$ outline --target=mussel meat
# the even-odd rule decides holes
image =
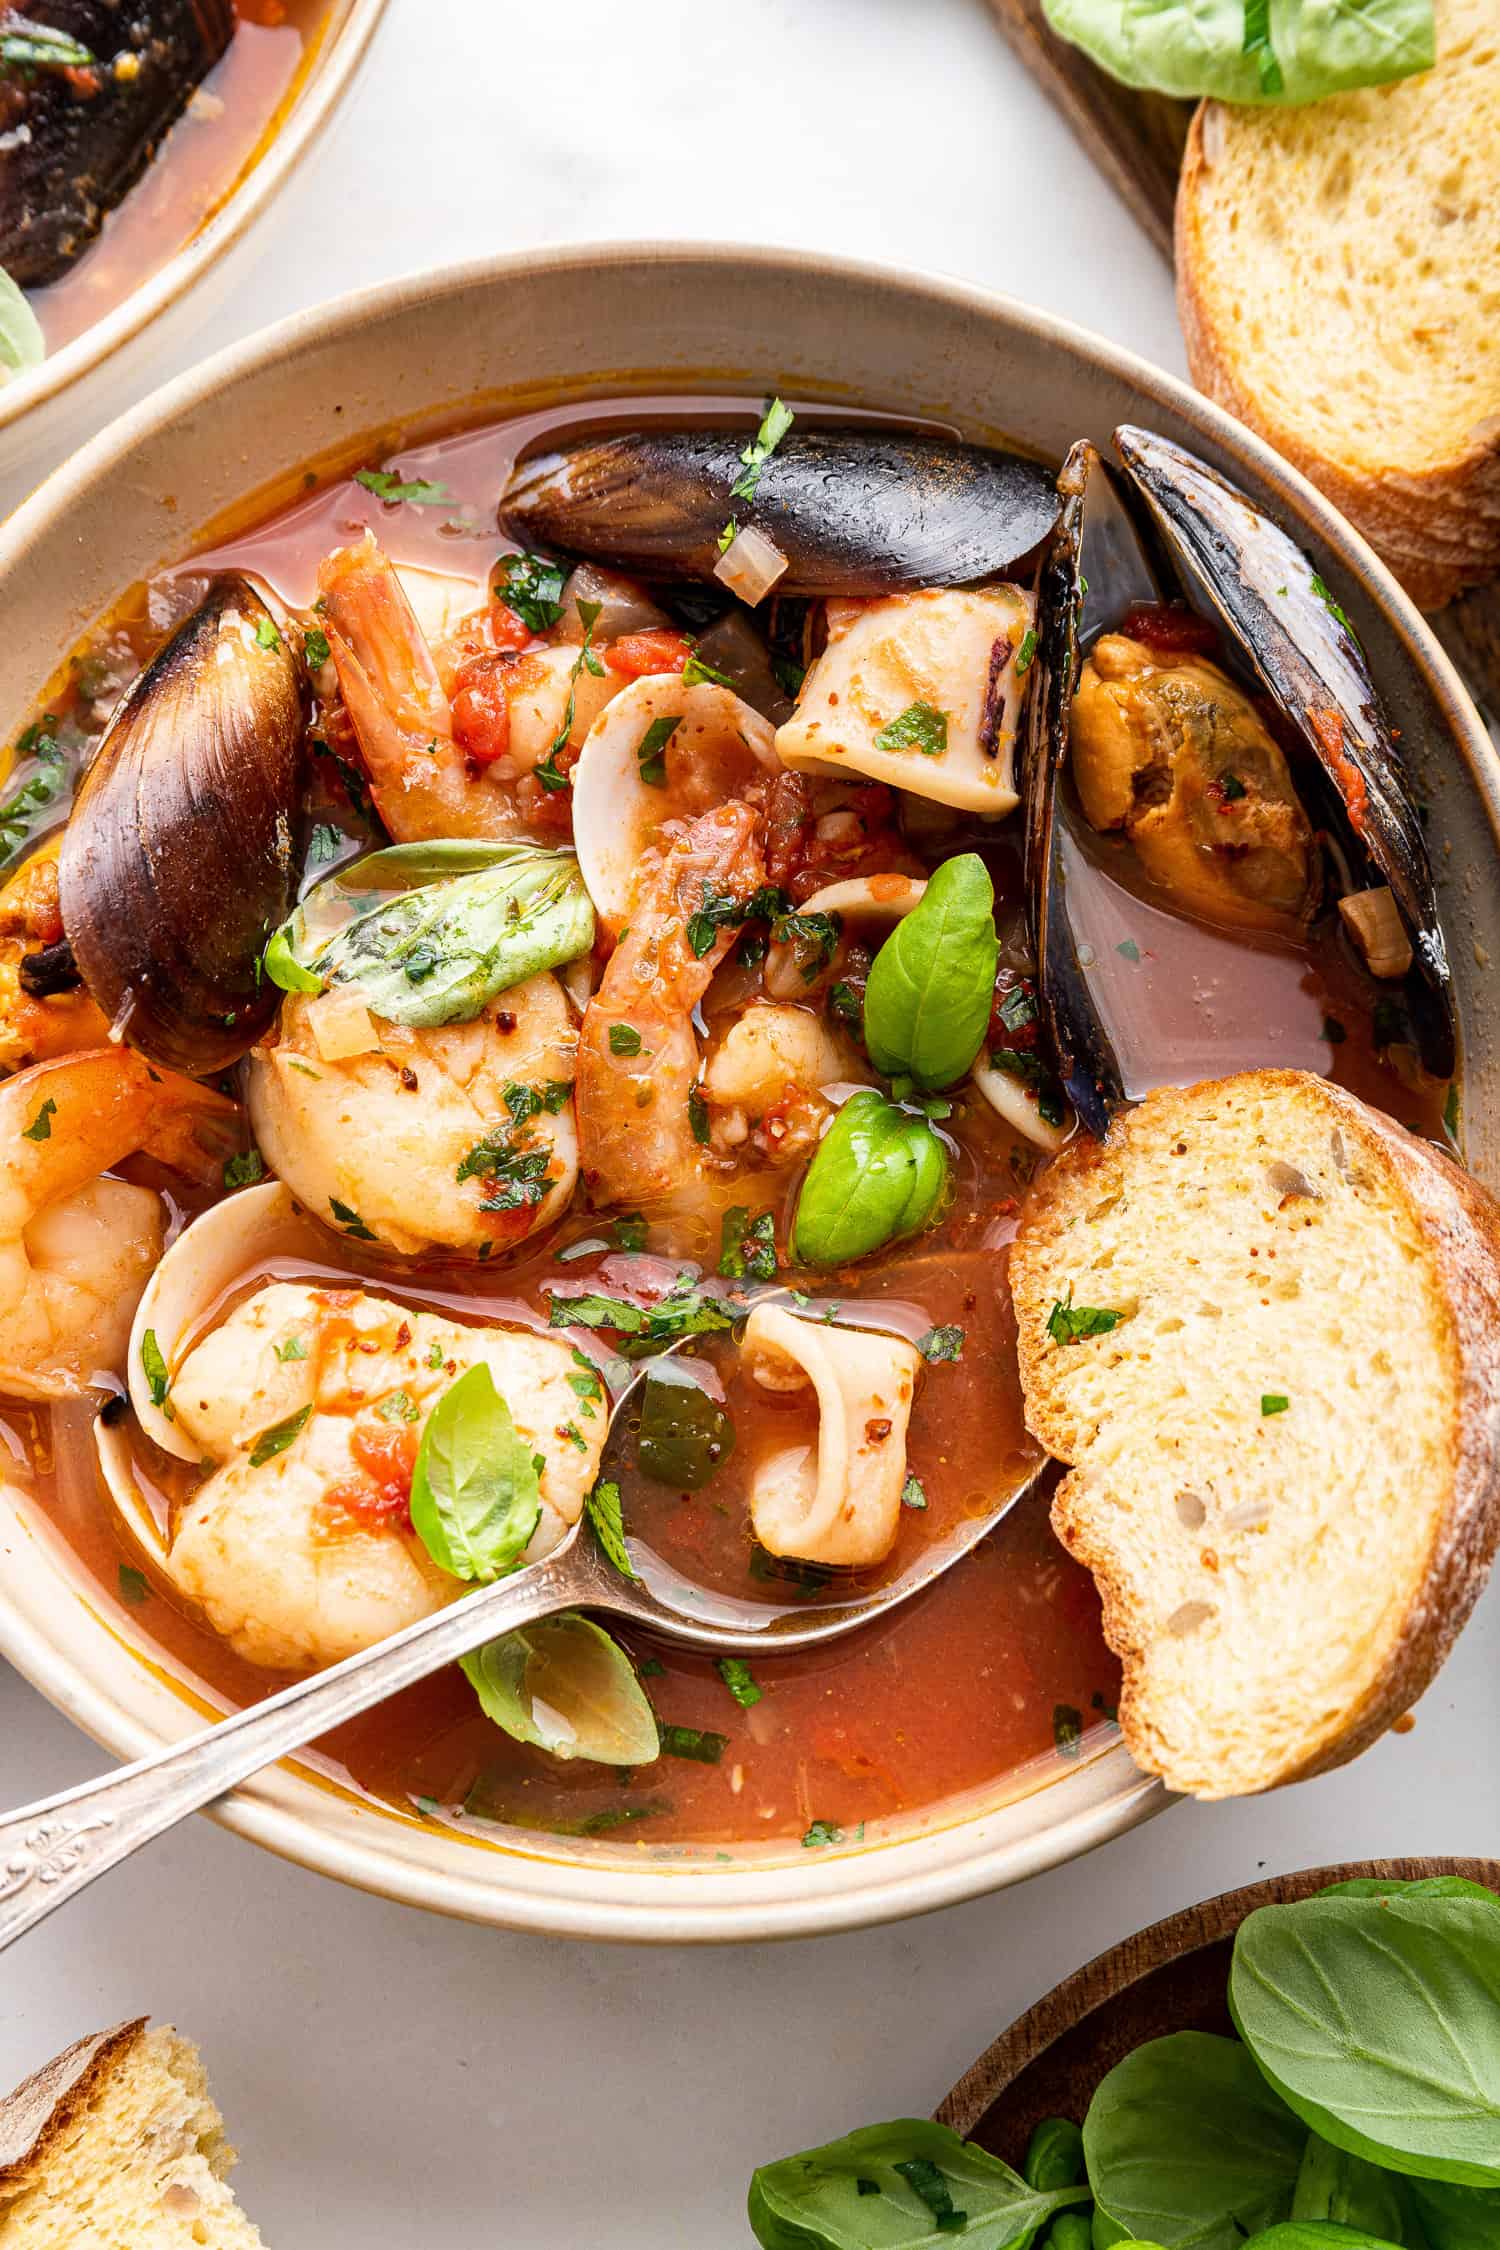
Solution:
[[[1380,958],[1361,940],[1375,973],[1404,977],[1414,1040],[1423,1065],[1437,1080],[1452,1076],[1457,1042],[1449,973],[1429,857],[1380,701],[1352,629],[1302,551],[1222,477],[1174,443],[1130,426],[1114,433],[1123,474],[1112,471],[1087,441],[1072,448],[1059,478],[1062,512],[1044,553],[1038,596],[1038,640],[1023,763],[1028,894],[1043,1020],[1064,1088],[1088,1129],[1099,1136],[1124,1097],[1120,1066],[1095,1006],[1068,912],[1068,874],[1080,864],[1057,795],[1068,763],[1092,826],[1125,829],[1147,872],[1202,918],[1295,936],[1320,904],[1321,876],[1312,825],[1298,792],[1318,791],[1318,808],[1353,870],[1368,870],[1369,890],[1340,902],[1353,929],[1376,928]],[[1268,699],[1287,736],[1312,754],[1297,776],[1252,697],[1194,645],[1192,626],[1205,617],[1252,689]],[[1187,597],[1179,646],[1154,647],[1129,636],[1129,610]]]
[[[129,690],[113,718],[77,797],[61,846],[60,875],[63,926],[79,970],[106,1019],[151,1061],[200,1077],[224,1066],[246,1051],[271,1023],[281,996],[260,969],[265,944],[292,908],[306,782],[308,689],[303,664],[254,586],[236,573],[215,578],[203,602],[169,639]]]
[[[777,595],[871,596],[907,588],[967,585],[1008,569],[1038,545],[1058,518],[1052,474],[1027,459],[942,438],[881,429],[798,429],[786,436],[763,467],[748,515],[789,559]],[[748,512],[730,493],[740,471],[740,435],[725,429],[648,429],[583,438],[520,462],[499,504],[501,527],[525,543],[609,564],[652,580],[712,583],[725,523]]]
[[[141,176],[161,139],[233,38],[237,20],[232,0],[48,0],[45,23],[33,21],[18,9],[0,8],[0,263],[22,287],[37,287],[57,279],[93,241],[106,217]]]

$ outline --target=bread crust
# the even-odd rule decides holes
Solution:
[[[1158,1116],[1178,1105],[1220,1100],[1233,1088],[1311,1095],[1409,1208],[1420,1228],[1442,1297],[1456,1406],[1449,1437],[1446,1499],[1434,1518],[1424,1575],[1404,1618],[1390,1659],[1327,1737],[1315,1739],[1256,1786],[1267,1787],[1309,1778],[1356,1757],[1403,1715],[1430,1685],[1484,1587],[1500,1535],[1500,1206],[1458,1164],[1345,1091],[1308,1073],[1268,1070],[1147,1097]],[[1113,1169],[1136,1110],[1117,1120],[1106,1143],[1076,1142],[1038,1180],[1024,1208],[1011,1258],[1028,1426],[1052,1455],[1071,1465],[1081,1442],[1058,1411],[1044,1372],[1047,1359],[1041,1278],[1030,1274],[1026,1246],[1071,1212],[1095,1201],[1101,1173]],[[1107,1642],[1125,1665],[1119,1724],[1136,1763],[1177,1787],[1185,1784],[1142,1703],[1143,1623],[1131,1586],[1120,1578],[1097,1533],[1097,1499],[1087,1497],[1080,1477],[1068,1476],[1054,1494],[1051,1523],[1062,1545],[1096,1575]],[[1221,1790],[1191,1789],[1195,1795],[1239,1794],[1232,1784]]]
[[[1206,121],[1215,104],[1201,101],[1191,122],[1180,175],[1174,226],[1177,307],[1191,376],[1200,390],[1259,434],[1314,483],[1363,534],[1421,609],[1436,610],[1465,589],[1500,575],[1500,417],[1483,438],[1419,471],[1360,472],[1325,453],[1249,384],[1233,340],[1215,316],[1217,267],[1204,239],[1203,212],[1213,168],[1205,148]]]
[[[47,2164],[51,2151],[66,2138],[74,2119],[90,2106],[99,2090],[145,2036],[148,2020],[143,2016],[78,2040],[22,2082],[9,2096],[0,2099],[0,2209]]]

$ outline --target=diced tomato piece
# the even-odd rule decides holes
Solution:
[[[681,674],[692,652],[690,644],[683,634],[667,629],[650,629],[620,637],[605,649],[605,661],[609,669],[630,679],[660,674]]]
[[[1126,636],[1141,642],[1158,655],[1195,654],[1213,656],[1219,648],[1219,635],[1213,624],[1180,603],[1167,604],[1136,604],[1128,611],[1118,630]]]
[[[328,1505],[355,1519],[370,1524],[409,1521],[410,1493],[419,1440],[414,1424],[384,1424],[379,1427],[358,1422],[351,1435],[351,1451],[365,1478],[333,1486],[326,1495]]]
[[[461,668],[452,700],[454,736],[470,758],[484,765],[503,757],[508,752],[510,731],[507,677],[513,666],[505,656],[497,652],[474,657]]]
[[[531,629],[521,617],[506,605],[497,601],[492,605],[489,621],[491,638],[496,649],[519,652],[527,648],[535,637]]]

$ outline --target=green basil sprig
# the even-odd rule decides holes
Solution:
[[[971,852],[944,862],[934,873],[916,907],[898,923],[876,957],[869,974],[864,1007],[865,1042],[875,1067],[890,1078],[907,1078],[922,1091],[935,1092],[958,1081],[972,1065],[982,1045],[992,1010],[998,949],[993,913],[993,886],[981,859]]]
[[[971,2250],[1026,2250],[1037,2230],[1058,2211],[1088,2200],[1089,2188],[1081,2183],[1046,2191],[1031,2187],[1006,2164],[929,2119],[904,2119],[855,2131],[841,2139],[759,2168],[752,2177],[748,2206],[751,2228],[765,2250],[906,2250],[948,2235]]]
[[[515,1565],[540,1521],[539,1474],[530,1448],[519,1436],[487,1364],[468,1369],[442,1394],[426,1420],[414,1469],[410,1502],[413,1527],[437,1566],[458,1578],[490,1582]]]
[[[919,1231],[931,1219],[940,1204],[949,1176],[945,1145],[924,1116],[899,1107],[874,1090],[864,1090],[846,1101],[817,1149],[802,1185],[793,1230],[793,1253],[797,1262],[809,1266],[834,1266],[859,1259],[885,1244]]]
[[[655,1716],[628,1657],[603,1629],[578,1613],[565,1612],[502,1636],[460,1661],[488,1718],[517,1740],[538,1746],[559,1759],[587,1758],[600,1763],[631,1767],[655,1761],[659,1748]]]
[[[1335,2147],[1313,2132],[1308,2137],[1292,2199],[1291,2221],[1335,2224],[1386,2242],[1399,2243],[1404,2240],[1406,2221],[1397,2179],[1365,2159]]]
[[[1431,68],[1436,54],[1433,0],[1359,0],[1359,4],[1328,6],[1317,0],[1270,0],[1043,0],[1051,28],[1085,51],[1103,70],[1124,83],[1186,98],[1215,97],[1234,104],[1304,104],[1340,91],[1383,83]]]
[[[265,955],[266,973],[283,990],[315,993],[336,984],[353,987],[376,1017],[419,1028],[472,1020],[498,993],[587,952],[594,942],[594,912],[574,856],[527,845],[488,845],[445,841],[386,849],[341,870],[313,893],[273,937]],[[328,933],[340,910],[373,893],[377,900]]]
[[[1336,2147],[1370,2159],[1386,2170],[1482,2188],[1500,2188],[1500,1912],[1482,1899],[1405,1892],[1381,1898],[1334,1896],[1257,1909],[1237,1931],[1230,1981],[1230,2011],[1261,2072],[1305,2125]]]

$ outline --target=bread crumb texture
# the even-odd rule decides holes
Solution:
[[[195,2048],[168,2026],[150,2031],[140,2022],[83,2042],[31,2079],[0,2109],[0,2250],[258,2250],[262,2237],[237,2206],[226,2177],[235,2160]]]
[[[1179,299],[1192,373],[1198,384],[1285,450],[1361,527],[1421,599],[1437,600],[1500,567],[1500,11],[1495,0],[1436,0],[1438,66],[1420,76],[1290,110],[1202,106],[1188,148],[1178,209]]]
[[[1107,1638],[1125,1664],[1120,1723],[1133,1756],[1175,1789],[1208,1799],[1258,1790],[1341,1761],[1389,1725],[1425,1687],[1477,1593],[1495,1542],[1500,1290],[1495,1206],[1446,1159],[1323,1080],[1297,1072],[1259,1072],[1185,1090],[1163,1089],[1117,1120],[1105,1143],[1076,1142],[1034,1187],[1010,1259],[1028,1423],[1050,1453],[1073,1468],[1054,1496],[1053,1527],[1100,1585]],[[1062,1342],[1047,1326],[1057,1303],[1118,1315],[1109,1331]]]

